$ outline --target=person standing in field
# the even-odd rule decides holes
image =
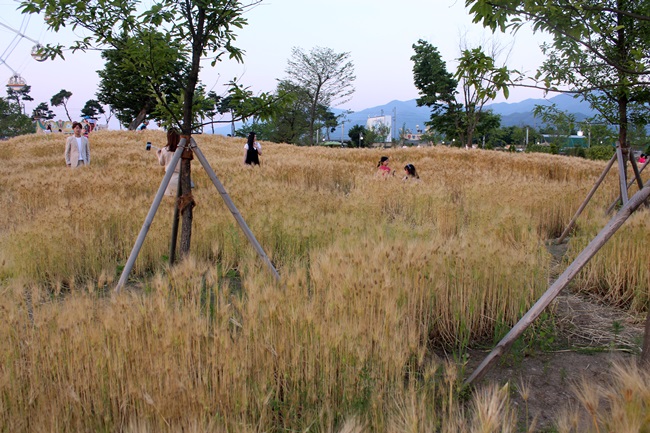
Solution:
[[[176,130],[172,128],[167,131],[167,146],[157,150],[157,155],[160,165],[165,166],[165,172],[166,172],[173,168],[173,174],[165,191],[165,195],[175,197],[178,189],[178,185],[180,169],[180,159],[175,167],[171,168],[170,165],[171,161],[180,141],[180,136]]]
[[[248,165],[260,165],[259,157],[262,153],[260,143],[256,141],[256,135],[254,132],[250,132],[248,136],[247,142],[244,147],[245,151],[244,163]]]
[[[88,119],[84,119],[83,130],[83,135],[86,137],[88,137],[91,130],[90,125],[90,124],[88,121]]]
[[[82,135],[82,125],[78,122],[73,122],[72,127],[74,132],[73,136],[67,137],[64,155],[67,167],[74,168],[91,164],[90,163],[90,159],[89,142],[88,138]]]

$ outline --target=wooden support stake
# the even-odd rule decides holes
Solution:
[[[620,144],[618,144],[616,148],[616,153],[618,157],[619,176],[621,195],[622,203],[625,205],[629,199],[628,195],[627,184],[626,159],[624,158],[628,155],[624,155]]]
[[[585,208],[604,179],[616,160],[617,156],[618,155],[614,154],[606,166],[602,173],[581,205],[572,219],[567,226],[561,236],[554,242],[558,244],[562,243],[565,238],[573,227],[577,219]]]
[[[610,204],[605,213],[605,214],[609,214],[614,208],[621,200],[621,198],[620,193],[619,195],[615,201]],[[645,168],[649,165],[650,161],[650,159],[649,158],[639,170],[639,175],[642,173]],[[635,179],[633,179],[628,183],[627,188],[629,189],[635,181]]]
[[[173,174],[173,170],[169,170],[165,174],[141,229],[135,244],[129,256],[115,290],[116,294],[124,287],[137,257],[159,206],[165,191],[170,181]],[[180,159],[181,155],[186,143],[186,139],[182,139],[179,144],[177,149],[172,158],[171,165],[174,168]]]
[[[630,161],[633,169],[634,177],[631,181],[630,185],[636,180],[639,189],[643,188],[643,183],[640,175],[640,171],[638,167],[637,163],[633,154],[630,154]]]
[[[490,366],[498,359],[547,307],[568,284],[574,277],[611,237],[638,207],[650,197],[650,181],[648,181],[643,188],[639,191],[629,200],[567,268],[531,308],[495,347],[465,382],[466,386],[481,379],[485,374]]]
[[[200,149],[192,137],[191,142],[191,147],[196,155],[224,201],[246,236],[274,276],[277,281],[280,281],[280,276],[263,249],[247,225],[245,221],[232,201],[224,187],[219,180]]]

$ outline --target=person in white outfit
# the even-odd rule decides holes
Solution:
[[[165,195],[175,197],[177,193],[180,169],[180,159],[175,167],[171,168],[170,165],[171,161],[180,141],[180,136],[175,129],[169,129],[167,132],[167,146],[157,150],[157,155],[160,165],[165,166],[165,173],[172,168],[174,172],[165,191]]]

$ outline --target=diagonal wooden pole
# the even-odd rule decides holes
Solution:
[[[495,347],[465,382],[465,386],[471,384],[481,379],[496,360],[509,349],[514,342],[548,306],[576,275],[623,224],[636,209],[650,197],[650,181],[648,181],[641,190],[636,193],[619,211],[576,258],[531,308]]]
[[[616,153],[618,157],[619,178],[621,194],[622,203],[626,204],[629,198],[628,193],[627,186],[627,182],[626,161],[627,153],[624,154],[620,143],[618,143],[616,149]]]
[[[636,180],[639,189],[643,188],[643,182],[640,173],[641,173],[638,166],[635,158],[633,154],[630,153],[630,161],[633,171],[634,175],[633,179],[629,182],[633,183]]]
[[[136,241],[123,270],[117,285],[114,292],[118,293],[125,285],[144,241],[151,225],[166,189],[170,181],[174,171],[169,169],[165,174],[161,183]],[[182,138],[174,154],[170,163],[174,168],[180,159],[182,153],[187,141]]]
[[[600,176],[577,211],[572,219],[567,226],[564,231],[561,235],[554,243],[560,244],[565,238],[573,227],[578,218],[589,202],[604,179],[616,160],[617,156],[618,155],[614,154],[608,163]]]
[[[204,155],[192,137],[191,139],[191,147],[196,155],[224,201],[226,205],[238,223],[240,227],[259,255],[265,263],[278,282],[280,280],[280,276],[263,249],[251,231],[240,213],[232,201],[224,187],[217,177]]]
[[[619,195],[610,205],[607,209],[605,213],[606,215],[610,213],[614,208],[621,200],[621,196],[619,193]],[[650,163],[650,159],[649,158],[639,170],[639,176]],[[629,189],[635,181],[637,179],[633,179],[628,183],[627,188]]]

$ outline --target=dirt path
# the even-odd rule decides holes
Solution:
[[[508,382],[518,390],[523,382],[530,390],[528,400],[524,401],[519,392],[511,392],[512,402],[518,410],[519,420],[519,431],[527,431],[535,418],[536,426],[532,432],[555,432],[555,422],[562,411],[578,405],[571,386],[583,378],[605,384],[610,376],[610,366],[613,361],[637,356],[641,348],[645,318],[635,317],[624,311],[600,304],[596,300],[580,294],[572,293],[566,289],[552,304],[556,322],[556,342],[557,350],[504,356],[485,376],[484,381]],[[567,246],[550,244],[546,247],[553,256],[554,267],[549,284],[564,270],[561,260]],[[470,352],[467,370],[470,374],[489,352]]]

